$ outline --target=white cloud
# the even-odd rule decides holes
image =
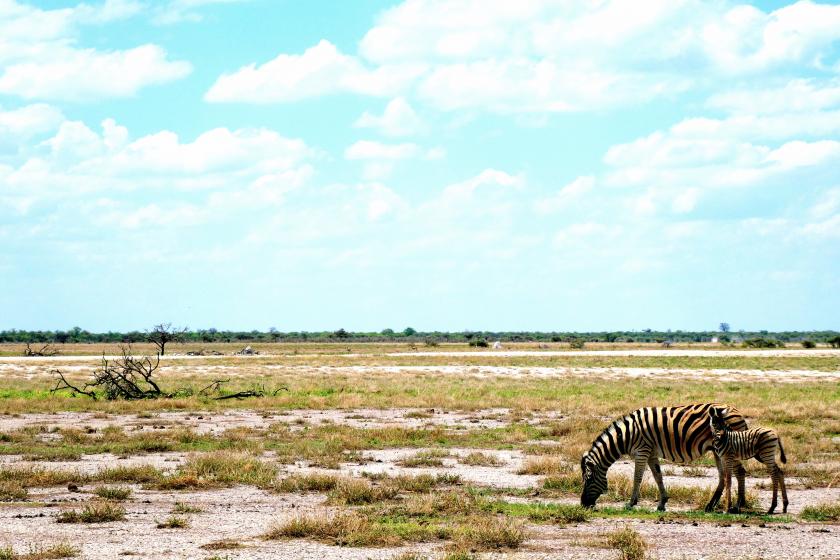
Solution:
[[[748,90],[737,90],[713,94],[706,103],[708,107],[720,109],[737,114],[786,114],[815,111],[840,106],[840,79],[836,78],[823,81],[814,79],[793,79],[781,87],[756,88]]]
[[[18,141],[27,139],[33,136],[55,130],[64,119],[61,111],[54,107],[44,104],[34,104],[7,111],[0,110],[0,142],[5,138]]]
[[[79,46],[77,40],[78,28],[85,25],[99,25],[133,16],[143,7],[138,3],[127,0],[111,0],[95,6],[80,4],[72,8],[43,10],[9,0],[5,0],[0,8],[0,93],[19,96],[28,99],[53,99],[81,101],[134,95],[143,87],[179,79],[191,72],[191,65],[185,61],[170,60],[160,46],[148,44],[122,50],[103,51]]]
[[[366,68],[354,57],[343,54],[329,41],[322,40],[319,44],[308,49],[301,55],[282,54],[270,61],[259,66],[252,64],[241,68],[235,72],[219,77],[206,94],[205,99],[211,102],[241,102],[260,103],[285,102],[334,93],[351,93],[382,96],[396,93],[422,70],[417,67],[402,66],[398,68],[381,67],[373,70]]]
[[[203,16],[199,10],[204,6],[239,3],[249,0],[169,0],[169,2],[157,7],[153,12],[153,21],[158,24],[165,25],[179,23],[185,21],[195,22],[203,20]]]
[[[363,113],[353,126],[360,128],[373,128],[387,136],[410,136],[423,131],[424,127],[423,122],[405,99],[401,97],[397,97],[389,102],[381,116],[374,115],[367,112]]]
[[[550,197],[539,200],[535,203],[535,211],[540,214],[551,214],[570,207],[584,195],[592,190],[595,184],[595,179],[591,176],[582,176],[577,178],[563,187],[556,193]]]
[[[394,144],[386,144],[375,141],[361,140],[348,147],[345,151],[345,158],[352,160],[398,160],[416,157],[419,152],[419,147],[415,144],[410,143]]]

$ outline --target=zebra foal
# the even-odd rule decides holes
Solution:
[[[640,487],[645,468],[649,467],[656,482],[659,492],[658,510],[664,511],[668,496],[663,482],[659,458],[678,463],[686,463],[701,457],[713,448],[713,436],[708,419],[712,409],[722,409],[722,417],[730,430],[746,430],[747,424],[743,417],[734,407],[713,403],[705,403],[682,406],[642,408],[612,422],[594,441],[589,451],[584,454],[581,460],[583,487],[581,495],[581,506],[594,507],[598,497],[607,490],[607,469],[623,455],[630,455],[635,461],[634,483],[632,495],[626,507],[631,508],[638,503]],[[724,485],[724,469],[720,457],[715,453],[715,460],[719,476],[718,485],[705,510],[712,511],[719,501]],[[736,471],[739,488],[739,505],[743,505],[745,468],[736,460],[733,465]]]
[[[710,423],[714,437],[713,442],[715,453],[723,459],[726,496],[725,503],[727,511],[734,513],[740,513],[741,504],[731,509],[731,474],[734,463],[755,458],[767,467],[773,483],[773,495],[771,505],[767,513],[773,514],[777,506],[778,490],[781,486],[783,505],[783,513],[787,512],[788,503],[783,471],[776,461],[776,455],[778,450],[782,464],[787,462],[782,442],[774,429],[758,427],[743,431],[731,431],[725,422],[726,409],[709,409]]]

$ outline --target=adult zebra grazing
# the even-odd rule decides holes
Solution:
[[[743,431],[733,431],[729,429],[724,420],[727,411],[713,408],[710,412],[710,423],[713,434],[713,443],[716,454],[722,457],[724,464],[724,473],[726,494],[725,503],[726,510],[732,513],[740,513],[741,504],[735,508],[731,508],[731,467],[737,461],[755,458],[767,467],[773,483],[773,495],[771,505],[766,514],[773,514],[777,506],[778,490],[780,486],[783,502],[783,513],[787,513],[788,501],[783,471],[776,461],[776,455],[778,451],[782,464],[786,463],[786,458],[782,442],[775,430],[768,428],[758,427]]]
[[[632,495],[626,507],[631,508],[637,504],[641,482],[645,468],[649,465],[659,491],[658,511],[664,511],[668,496],[663,481],[659,461],[660,457],[676,463],[686,463],[702,457],[706,452],[713,449],[713,435],[709,421],[710,409],[722,410],[724,421],[731,431],[747,430],[747,423],[741,414],[732,406],[713,403],[669,407],[648,407],[639,409],[611,423],[594,441],[590,450],[583,455],[581,462],[583,481],[581,505],[593,508],[599,496],[607,490],[607,470],[621,455],[630,455],[635,461],[634,485]],[[719,475],[718,486],[706,507],[706,511],[713,511],[719,500],[724,487],[724,469],[722,459],[715,453],[715,460]],[[743,506],[745,495],[744,482],[745,470],[740,461],[733,461],[738,481],[739,496],[738,501],[739,507]]]

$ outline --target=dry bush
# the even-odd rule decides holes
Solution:
[[[403,491],[421,493],[430,491],[434,488],[440,486],[448,486],[455,485],[460,483],[460,475],[445,473],[433,475],[424,473],[414,476],[401,474],[394,477],[389,477],[386,475],[380,478],[384,483]]]
[[[425,517],[459,515],[467,515],[475,511],[478,507],[478,502],[473,495],[463,492],[446,492],[442,493],[423,494],[411,496],[395,508],[395,512],[403,515],[415,517]]]

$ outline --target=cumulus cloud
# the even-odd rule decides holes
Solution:
[[[537,0],[516,4],[433,0],[408,0],[384,12],[360,42],[359,56],[341,53],[326,40],[298,55],[283,54],[259,67],[254,64],[219,78],[206,96],[209,101],[282,102],[332,93],[379,95],[415,93],[442,110],[478,108],[499,112],[548,112],[581,111],[638,103],[706,85],[696,77],[701,71],[710,75],[755,74],[796,65],[822,70],[834,63],[833,45],[840,37],[840,6],[814,4],[806,0],[768,13],[749,5],[710,4],[693,0],[647,3],[645,11],[622,1],[571,4]],[[377,123],[370,114],[362,122]],[[680,69],[692,67],[690,75]]]
[[[281,54],[274,59],[261,65],[252,64],[241,68],[233,73],[220,76],[206,94],[205,99],[211,102],[243,102],[260,103],[285,102],[334,93],[351,93],[381,96],[394,94],[404,87],[405,83],[416,76],[420,69],[411,66],[367,68],[355,57],[343,54],[329,41],[324,40],[299,55]]]
[[[345,151],[345,158],[352,160],[363,160],[367,159],[386,160],[395,160],[406,159],[414,157],[419,153],[419,147],[415,144],[410,143],[394,144],[386,144],[375,141],[361,140],[348,147]]]
[[[79,4],[72,8],[44,10],[9,0],[0,7],[0,93],[31,99],[47,99],[81,101],[134,95],[143,87],[179,79],[190,73],[192,68],[187,61],[170,60],[161,46],[148,44],[121,50],[106,51],[79,46],[77,39],[79,26],[98,25],[133,16],[143,8],[141,4],[127,0],[111,0],[99,5]]]
[[[365,111],[353,125],[359,128],[373,128],[387,136],[409,136],[421,132],[424,128],[423,122],[408,102],[402,97],[397,97],[387,104],[382,115],[375,115]]]

